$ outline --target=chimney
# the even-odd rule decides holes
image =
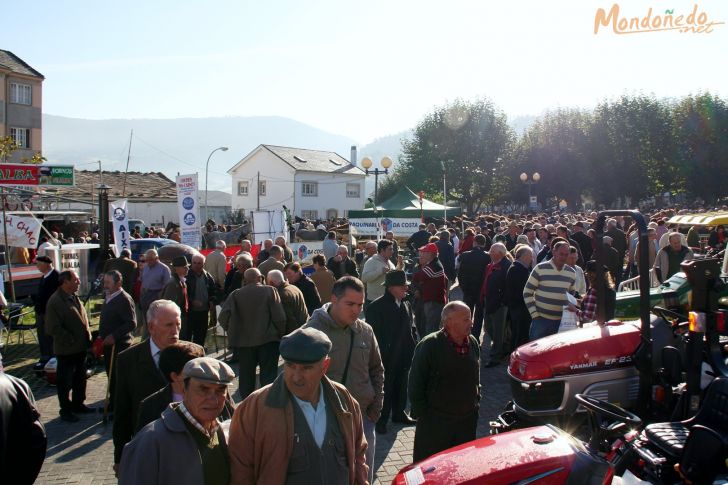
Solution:
[[[352,165],[357,166],[357,149],[356,145],[352,145],[351,148],[351,152],[350,161]]]

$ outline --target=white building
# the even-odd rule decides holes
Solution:
[[[246,215],[255,210],[280,210],[285,205],[293,215],[308,219],[346,217],[349,210],[359,210],[364,208],[365,200],[365,173],[347,160],[336,153],[332,152],[268,145],[259,145],[228,171],[232,178],[232,206],[234,210],[243,210]]]

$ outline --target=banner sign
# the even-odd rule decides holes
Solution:
[[[307,265],[312,264],[312,258],[317,254],[323,254],[323,241],[310,241],[312,242],[296,243],[291,243],[289,246],[293,253],[293,258],[294,262],[298,262],[302,265]]]
[[[0,163],[0,185],[21,186],[37,186],[66,187],[75,185],[74,174],[74,166],[68,166],[44,165],[22,164],[10,164]]]
[[[199,250],[201,243],[201,236],[199,216],[198,197],[198,185],[197,174],[191,174],[189,175],[181,175],[176,178],[181,243]]]
[[[40,221],[31,217],[24,217],[7,215],[5,218],[5,225],[0,227],[0,243],[5,244],[4,234],[6,229],[8,232],[8,245],[12,247],[21,248],[29,248],[34,249],[38,247],[38,236],[40,233]]]
[[[379,228],[382,234],[392,231],[395,236],[410,236],[417,231],[421,221],[419,217],[411,218],[395,218],[383,217],[379,219],[379,227],[375,218],[349,219],[349,225],[351,233],[355,235],[373,236],[377,236]]]
[[[113,224],[113,231],[115,246],[115,251],[117,258],[123,249],[130,249],[130,234],[128,222],[127,203],[127,199],[121,199],[109,203],[110,209],[110,217]]]
[[[39,234],[41,230],[40,221],[31,217],[24,217],[13,215],[6,215],[4,226],[0,226],[0,243],[4,244],[4,232],[7,230],[8,245],[12,247],[37,248]]]

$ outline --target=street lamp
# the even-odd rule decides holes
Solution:
[[[520,174],[519,178],[524,184],[528,185],[529,199],[529,209],[531,206],[531,195],[532,193],[531,186],[539,182],[541,177],[538,172],[534,172],[530,180],[528,176],[525,172]]]
[[[381,159],[380,164],[383,168],[383,170],[376,168],[370,170],[373,164],[371,158],[365,156],[361,161],[362,168],[364,167],[366,175],[374,174],[375,178],[375,190],[373,204],[375,213],[375,217],[377,221],[378,234],[380,230],[378,216],[378,209],[377,205],[378,201],[377,197],[378,193],[378,176],[381,174],[386,175],[388,174],[388,170],[392,165],[391,157],[385,156]]]
[[[209,163],[212,156],[215,152],[219,150],[223,151],[227,151],[229,147],[223,146],[217,148],[212,151],[208,157],[206,164],[206,169],[205,176],[206,180],[205,189],[205,223],[207,222],[208,216],[207,194],[208,190],[208,173]]]

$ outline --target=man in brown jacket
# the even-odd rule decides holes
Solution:
[[[285,333],[286,316],[276,288],[262,284],[261,272],[256,268],[248,268],[243,275],[244,286],[232,292],[225,302],[219,316],[219,322],[228,333],[229,345],[236,352],[239,362],[239,392],[242,400],[255,390],[256,367],[260,365],[260,377],[261,387],[270,384],[276,378],[279,354],[278,347],[280,339]]]
[[[280,344],[280,353],[284,360],[283,372],[272,384],[257,391],[237,407],[231,422],[229,444],[231,471],[231,484],[270,484],[284,483],[307,484],[318,483],[327,485],[368,484],[368,468],[365,462],[366,443],[363,432],[361,411],[358,404],[345,387],[328,379],[325,375],[331,362],[328,356],[332,343],[324,333],[311,328],[297,330],[284,337]]]
[[[283,254],[283,250],[280,246],[272,245],[269,251],[269,257],[258,265],[258,269],[263,276],[267,276],[267,274],[270,270],[277,269],[283,271],[285,267]]]
[[[54,352],[57,358],[57,392],[60,405],[60,417],[63,421],[76,422],[80,419],[73,413],[87,413],[96,411],[84,405],[86,397],[86,368],[85,364],[86,354],[91,342],[88,318],[84,307],[76,293],[80,285],[80,281],[76,273],[70,269],[60,273],[58,278],[60,286],[48,301],[46,308],[45,322],[47,334],[52,336],[54,340]],[[72,389],[72,401],[68,396]]]
[[[310,278],[315,284],[320,296],[321,304],[324,304],[330,302],[331,291],[336,279],[333,274],[326,266],[326,260],[324,256],[320,254],[317,254],[313,256],[312,260],[314,271]]]
[[[287,282],[282,272],[278,270],[271,270],[266,277],[267,284],[276,288],[286,315],[286,319],[285,334],[288,334],[305,324],[308,318],[308,313],[303,293],[295,286]]]

